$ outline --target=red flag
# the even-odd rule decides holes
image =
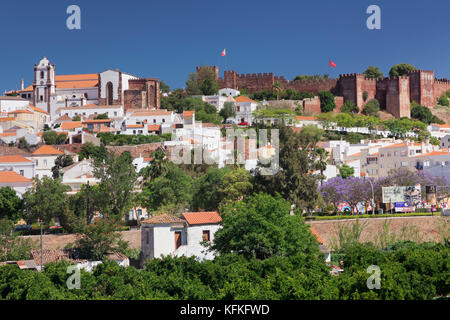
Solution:
[[[329,65],[334,68],[336,67],[336,65],[333,61],[329,60]]]
[[[225,56],[226,55],[226,51],[224,48],[222,52],[221,51],[221,56]]]

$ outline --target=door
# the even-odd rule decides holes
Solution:
[[[181,245],[182,244],[181,231],[176,231],[175,234],[175,250],[177,250]]]

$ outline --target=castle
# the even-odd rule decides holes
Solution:
[[[446,79],[435,79],[433,71],[417,70],[409,72],[407,76],[395,77],[390,77],[382,79],[367,79],[364,74],[341,74],[337,80],[333,78],[289,81],[282,76],[276,76],[272,73],[244,74],[239,74],[235,71],[224,71],[223,79],[219,77],[219,70],[217,66],[196,67],[197,74],[201,68],[212,68],[216,78],[221,88],[232,88],[238,90],[246,89],[250,93],[263,90],[271,90],[276,80],[282,85],[283,89],[292,89],[299,92],[306,91],[316,94],[322,90],[329,90],[336,96],[343,97],[343,101],[352,101],[362,110],[366,102],[374,98],[379,101],[381,108],[397,117],[410,117],[410,103],[413,101],[433,109],[437,101],[442,94],[450,89],[450,81]]]

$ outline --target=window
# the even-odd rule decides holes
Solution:
[[[398,151],[395,151],[394,154],[394,156],[398,156]]]
[[[143,130],[138,130],[138,133],[141,134],[143,133]]]
[[[20,175],[24,176],[24,170],[20,170]]]
[[[401,162],[401,166],[403,167],[407,167],[408,166],[408,162]]]
[[[149,231],[147,231],[146,234],[146,244],[149,244]]]
[[[40,100],[42,103],[43,99],[43,95],[40,95]]]
[[[181,231],[176,231],[174,235],[175,235],[175,250],[177,250],[181,245],[182,244]]]
[[[162,122],[165,123],[165,119],[162,119]]]
[[[415,153],[415,151],[414,150],[410,150],[409,155],[414,155]]]
[[[35,162],[37,167],[39,165],[39,161],[37,160]]]
[[[45,166],[47,166],[47,160],[43,160],[44,167]]]
[[[203,230],[202,234],[203,240],[203,241],[208,242],[210,241],[210,231],[208,230]]]
[[[40,78],[43,79],[44,79],[44,71],[41,71],[40,74]]]
[[[384,154],[382,153],[381,152],[380,157],[384,157]]]
[[[117,112],[114,112],[114,116],[117,116]]]
[[[136,134],[136,130],[133,130],[133,134]]]
[[[387,153],[387,157],[391,157],[391,153]]]
[[[153,123],[155,124],[156,123],[156,119],[153,119]]]

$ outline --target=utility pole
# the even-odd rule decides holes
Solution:
[[[38,220],[38,221],[40,225],[40,242],[41,258],[41,262],[40,271],[44,270],[43,269],[43,234],[42,221],[39,217]]]

